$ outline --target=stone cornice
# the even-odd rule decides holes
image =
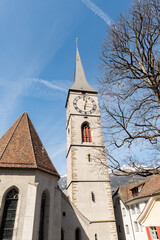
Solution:
[[[86,147],[99,148],[105,148],[105,146],[103,145],[94,145],[91,143],[89,144],[71,144],[67,152],[66,159],[68,157],[71,147]]]

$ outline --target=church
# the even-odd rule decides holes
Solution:
[[[66,103],[67,158],[67,194],[64,194],[59,188],[57,184],[60,177],[49,157],[28,115],[25,111],[0,139],[0,240],[117,240],[117,234],[111,194],[110,183],[107,168],[103,169],[103,162],[106,161],[98,101],[98,92],[89,85],[86,79],[79,53],[78,48],[76,49],[76,62],[75,67],[74,82],[68,92]]]

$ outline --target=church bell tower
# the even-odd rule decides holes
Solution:
[[[81,222],[82,226],[85,230],[89,240],[117,240],[116,228],[111,194],[110,184],[107,167],[104,168],[102,163],[106,161],[104,144],[103,140],[98,99],[98,92],[89,85],[86,79],[82,65],[78,49],[77,47],[76,52],[76,62],[75,67],[74,82],[72,86],[69,90],[66,104],[67,114],[67,122],[66,126],[67,134],[67,194],[72,204],[76,207],[83,217],[87,220],[88,224],[84,221]]]

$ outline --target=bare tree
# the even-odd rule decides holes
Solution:
[[[103,121],[104,129],[107,135],[106,140],[107,155],[110,162],[110,166],[115,173],[118,170],[127,175],[132,174],[137,174],[142,176],[146,176],[159,173],[160,171],[160,108],[160,0],[135,0],[127,14],[121,15],[117,22],[113,24],[107,32],[106,38],[104,42],[101,54],[102,66],[102,75],[99,81],[99,89],[101,98]],[[143,158],[135,159],[129,151],[133,152],[137,151],[140,145],[141,149],[145,150],[145,154]],[[121,168],[121,164],[122,157],[132,169],[125,170]],[[130,155],[124,157],[123,153],[128,152]],[[148,151],[153,151],[149,158]]]

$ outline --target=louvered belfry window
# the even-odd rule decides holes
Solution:
[[[14,226],[16,214],[18,199],[18,191],[15,189],[13,189],[9,191],[5,198],[5,200],[3,214],[1,222],[0,233],[0,240],[11,240],[13,235]]]
[[[82,126],[82,142],[92,142],[91,135],[91,131],[90,127],[88,123],[84,123]]]

